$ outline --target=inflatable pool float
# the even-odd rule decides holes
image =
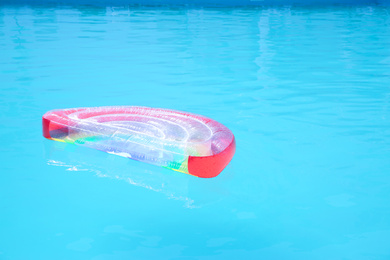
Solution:
[[[104,151],[109,153],[160,166],[199,177],[208,178],[217,176],[230,162],[235,152],[235,139],[233,133],[225,126],[211,119],[198,115],[172,110],[142,107],[122,106],[118,107],[105,107],[52,110],[43,115],[42,121],[43,125],[43,136],[52,140],[80,145]]]

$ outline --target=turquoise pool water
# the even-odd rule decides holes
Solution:
[[[77,6],[1,5],[0,14],[0,259],[110,259],[390,259],[390,8],[381,6],[287,7],[249,7],[233,8],[109,6],[105,7]],[[50,109],[110,105],[137,105],[183,110],[208,116],[226,125],[236,135],[237,151],[230,165],[215,179],[202,179],[90,149],[46,140],[41,135],[41,116]]]

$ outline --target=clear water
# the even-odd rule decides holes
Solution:
[[[377,6],[333,7],[208,8],[48,6],[22,6],[2,5],[0,12],[0,259],[252,259],[390,259],[390,8]],[[183,110],[208,116],[226,125],[236,135],[237,151],[230,165],[215,179],[202,179],[90,149],[46,140],[41,136],[41,116],[50,109],[110,105],[137,105]]]

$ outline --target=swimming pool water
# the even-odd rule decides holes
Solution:
[[[114,6],[0,5],[0,259],[319,259],[390,259],[390,8],[381,6],[273,7],[250,7],[228,8]],[[215,179],[202,179],[93,150],[46,140],[41,135],[41,116],[50,109],[109,105],[135,105],[183,110],[213,118],[230,128],[236,136],[237,148],[236,155],[226,169]]]

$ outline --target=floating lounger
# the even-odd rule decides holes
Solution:
[[[208,178],[217,176],[227,165],[231,160],[235,152],[235,139],[233,133],[225,126],[211,119],[198,115],[172,110],[142,107],[120,106],[114,107],[79,108],[74,109],[52,110],[43,115],[43,136],[53,140],[85,146],[132,159],[145,162],[200,177]]]

